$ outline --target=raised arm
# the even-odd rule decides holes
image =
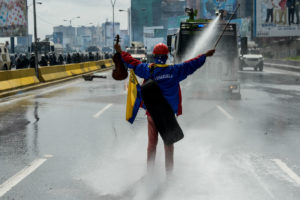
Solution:
[[[181,81],[187,78],[187,76],[192,74],[198,69],[202,67],[205,62],[207,57],[213,56],[213,55],[215,52],[215,50],[210,50],[205,54],[203,54],[196,57],[192,59],[180,64],[174,65],[174,72],[177,77],[178,77],[179,81]]]
[[[147,63],[143,63],[139,60],[133,58],[129,53],[122,51],[120,45],[115,45],[115,47],[116,51],[120,53],[122,58],[122,60],[128,67],[129,68],[134,70],[135,74],[142,78],[147,79],[151,78],[150,77],[150,70]]]
[[[129,68],[134,70],[135,74],[142,78],[147,79],[151,78],[150,77],[150,70],[147,63],[142,63],[142,62],[138,60],[133,58],[130,54],[126,52],[122,52],[121,55],[123,61],[128,67]]]

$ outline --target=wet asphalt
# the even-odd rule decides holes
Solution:
[[[197,77],[201,71],[197,72],[190,78],[182,83],[184,116],[177,118],[185,134],[185,139],[175,145],[175,170],[170,182],[164,184],[163,190],[145,191],[143,187],[150,188],[157,182],[142,181],[139,187],[133,184],[146,174],[147,123],[144,111],[140,109],[136,122],[132,125],[125,121],[126,81],[115,82],[110,76],[110,72],[105,72],[107,79],[95,79],[91,83],[80,79],[51,87],[16,95],[0,100],[0,200],[38,200],[125,199],[242,199],[250,200],[273,199],[299,200],[300,196],[300,161],[300,73],[289,72],[270,68],[266,68],[264,72],[255,72],[250,69],[239,72],[242,100],[222,100],[202,99],[198,96]],[[36,161],[44,158],[45,162],[1,196],[1,191],[16,174]],[[156,172],[153,179],[159,182],[164,180],[163,155],[162,141],[159,141]]]

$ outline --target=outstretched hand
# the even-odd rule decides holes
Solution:
[[[209,57],[213,56],[215,52],[215,49],[213,49],[208,51],[207,50],[206,56]]]
[[[116,51],[116,52],[121,53],[122,51],[121,46],[119,44],[115,44],[114,47]]]

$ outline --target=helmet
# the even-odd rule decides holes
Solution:
[[[169,52],[168,48],[165,44],[161,43],[160,43],[156,45],[155,46],[153,50],[153,54],[156,55],[167,55]]]

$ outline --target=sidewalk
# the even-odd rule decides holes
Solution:
[[[279,69],[284,70],[298,72],[300,72],[300,61],[291,61],[279,60],[265,59],[264,63],[265,65],[265,66]]]

